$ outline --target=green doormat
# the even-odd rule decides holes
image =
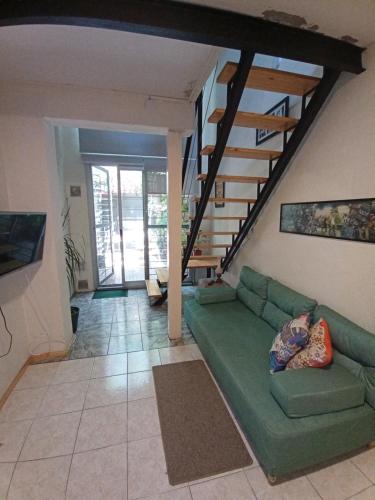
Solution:
[[[120,289],[116,289],[118,290],[104,290],[96,291],[93,296],[93,299],[101,299],[112,298],[127,297],[128,295],[128,290]]]

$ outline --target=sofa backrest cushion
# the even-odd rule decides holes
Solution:
[[[332,343],[335,349],[346,356],[366,367],[375,367],[375,335],[357,325],[326,306],[319,305],[314,312],[314,320],[318,320],[320,317],[324,318],[327,322],[330,330]]]
[[[263,319],[268,323],[277,331],[281,328],[284,322],[296,317],[305,312],[313,313],[313,312],[317,305],[316,301],[305,296],[280,283],[276,280],[268,279],[267,297],[267,301],[262,314]]]
[[[237,298],[256,315],[261,316],[265,305],[267,294],[267,288],[268,278],[260,273],[253,270],[247,266],[243,266],[240,275],[240,281],[237,287]]]

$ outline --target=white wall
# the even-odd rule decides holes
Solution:
[[[241,250],[225,277],[230,283],[235,284],[242,265],[247,264],[264,273],[269,275],[331,307],[363,327],[375,332],[374,298],[375,294],[375,245],[371,244],[289,234],[279,233],[280,203],[375,197],[375,170],[374,166],[375,148],[375,46],[371,46],[364,54],[364,65],[368,70],[358,76],[343,75],[334,90],[332,96],[317,119],[277,190],[261,215],[254,230]]]
[[[60,214],[60,202],[58,188],[58,176],[54,146],[53,128],[42,119],[0,115],[0,149],[3,169],[8,195],[8,202],[4,208],[11,211],[24,211],[47,212],[47,226],[43,260],[11,274],[1,279],[1,302],[4,306],[8,321],[15,338],[15,345],[9,357],[0,360],[0,369],[2,373],[0,385],[0,394],[4,391],[24,362],[29,354],[60,350],[68,346],[71,340],[71,328],[66,276],[64,266],[64,260]]]
[[[94,284],[92,254],[90,236],[89,211],[87,194],[86,167],[81,158],[79,147],[79,129],[71,127],[57,127],[56,134],[58,143],[57,154],[60,173],[60,179],[62,194],[64,201],[63,214],[69,206],[69,229],[70,235],[84,259],[83,265],[81,271],[77,273],[78,280],[88,280],[88,290],[94,290]],[[81,197],[70,197],[70,186],[81,186]]]

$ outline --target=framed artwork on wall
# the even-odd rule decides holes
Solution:
[[[287,96],[274,106],[268,110],[265,114],[270,115],[284,117],[289,117],[289,96]],[[256,146],[257,146],[268,140],[273,137],[281,133],[281,132],[271,130],[263,129],[256,129]]]
[[[221,181],[217,182],[215,182],[215,198],[225,198],[225,183]],[[224,202],[218,202],[220,203],[215,202],[215,208],[222,208],[226,205],[225,204]]]
[[[363,199],[324,201],[299,203],[287,203],[281,205],[280,216],[280,232],[323,237],[371,243],[375,243],[375,198],[365,198]]]

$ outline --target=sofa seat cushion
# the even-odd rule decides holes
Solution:
[[[365,398],[365,388],[363,383],[356,377],[342,366],[334,364],[326,368],[322,369],[305,368],[281,372],[271,376],[271,393],[288,417],[306,417],[339,411],[363,405]]]

